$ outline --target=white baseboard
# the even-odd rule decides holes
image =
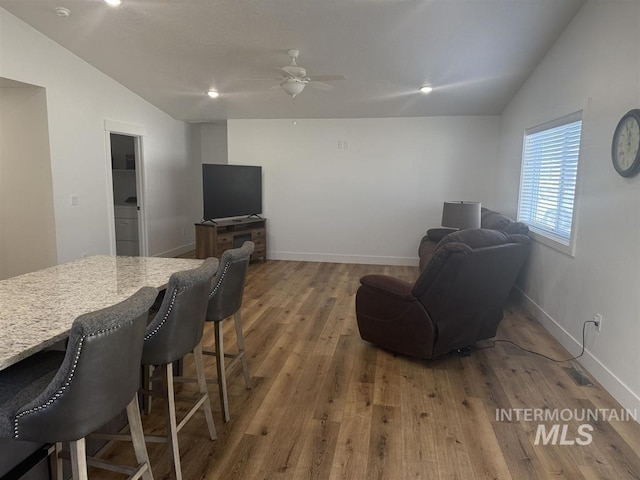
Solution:
[[[195,250],[195,242],[188,244],[172,249],[159,253],[152,255],[155,257],[164,257],[169,258],[178,256],[184,254],[193,250]]]
[[[394,257],[370,256],[339,254],[310,253],[273,251],[269,251],[267,255],[267,259],[274,260],[305,261],[312,262],[349,263],[379,265],[418,266],[418,257]]]
[[[624,408],[630,411],[640,412],[640,396],[634,392],[625,384],[597,358],[586,348],[585,353],[578,361]],[[581,340],[577,340],[546,312],[532,299],[518,288],[516,287],[515,291],[521,300],[525,309],[535,317],[547,330],[556,339],[570,352],[579,353],[582,347]]]

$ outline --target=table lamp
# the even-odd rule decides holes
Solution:
[[[481,224],[481,202],[457,201],[453,201],[449,202],[444,202],[441,226],[459,229],[480,228]]]

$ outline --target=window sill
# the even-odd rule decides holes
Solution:
[[[557,240],[551,237],[546,234],[536,230],[535,227],[530,227],[529,236],[535,241],[551,248],[572,258],[575,258],[575,250],[573,238],[569,245],[564,244]]]

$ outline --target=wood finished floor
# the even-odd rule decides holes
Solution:
[[[433,361],[420,361],[390,354],[360,340],[355,319],[354,299],[361,275],[383,273],[414,281],[417,268],[270,261],[250,265],[243,309],[244,329],[253,389],[247,390],[238,369],[228,381],[232,422],[222,423],[216,386],[210,388],[219,440],[209,441],[203,413],[196,414],[179,435],[184,480],[245,479],[571,479],[640,479],[640,425],[634,422],[594,422],[593,442],[586,446],[534,445],[537,422],[496,421],[496,408],[621,408],[601,387],[578,387],[564,369],[569,364],[557,364],[502,343],[491,349],[474,351],[469,358],[452,355]],[[518,306],[509,306],[497,335],[557,358],[565,358],[570,355]],[[149,448],[155,480],[171,477],[167,446],[150,443]],[[151,414],[142,418],[147,432],[165,428],[161,402],[155,404]],[[120,444],[108,451],[106,458],[132,462],[131,445]],[[228,351],[236,345],[231,322],[227,322],[224,338]],[[122,478],[92,468],[89,476],[95,479]],[[207,371],[215,375],[214,358],[205,358]],[[572,421],[569,438],[575,437],[579,422]],[[208,327],[204,339],[212,345],[214,333]]]

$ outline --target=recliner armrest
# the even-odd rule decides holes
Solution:
[[[434,340],[437,336],[436,329],[427,312],[411,292],[412,285],[407,282],[395,278],[382,275],[369,275],[361,278],[361,284],[356,295],[356,314],[359,332],[363,339],[380,346],[391,351],[421,358],[431,358]]]
[[[393,296],[403,300],[410,301],[415,299],[412,293],[413,284],[393,277],[382,275],[368,275],[361,278],[360,281],[361,285],[377,290],[381,293]]]
[[[432,228],[427,231],[427,238],[432,241],[437,243],[450,233],[454,233],[458,231],[458,229],[444,227],[440,228]]]

